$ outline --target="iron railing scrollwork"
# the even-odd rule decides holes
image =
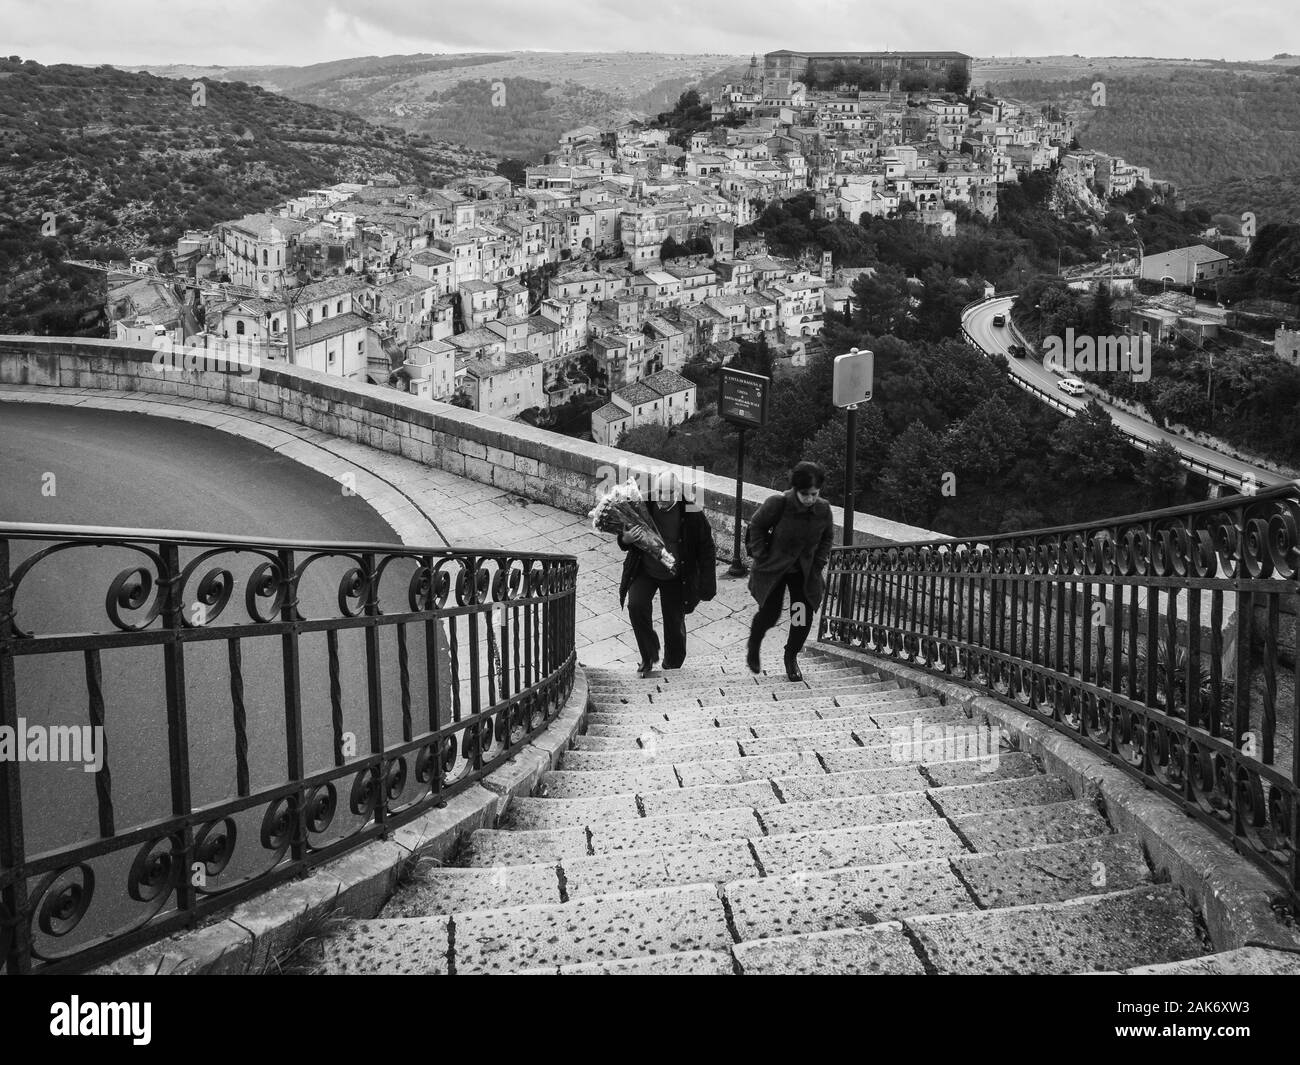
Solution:
[[[380,544],[290,542],[151,531],[0,524],[0,959],[8,973],[80,971],[208,916],[412,821],[498,766],[555,719],[574,683],[576,561],[572,556],[526,552],[426,549]]]
[[[1300,777],[1300,746],[1296,742],[1300,686],[1297,661],[1297,594],[1300,590],[1300,481],[1263,492],[1077,526],[1020,533],[832,550],[820,638],[871,652],[983,688],[1089,747],[1182,806],[1296,894],[1300,879],[1297,781]]]

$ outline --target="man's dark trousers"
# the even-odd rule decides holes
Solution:
[[[685,589],[681,579],[660,581],[643,573],[635,578],[628,591],[627,602],[630,619],[642,662],[658,661],[660,654],[660,642],[653,626],[653,600],[655,593],[659,593],[665,633],[663,667],[667,669],[680,668],[686,656]]]

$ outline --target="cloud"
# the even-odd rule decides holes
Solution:
[[[233,0],[197,3],[180,0],[0,0],[0,25],[5,26],[6,50],[44,62],[219,65],[301,65],[367,54],[485,51],[641,51],[740,55],[784,47],[905,50],[954,49],[978,56],[1081,54],[1248,59],[1300,48],[1290,1],[1267,0],[1235,7],[1213,0],[1183,0],[1174,13],[1163,0],[1106,0],[1086,6],[1030,0],[937,0],[921,11],[869,9],[858,0],[665,0],[647,4],[610,3],[605,0],[479,0],[421,5],[405,0]]]

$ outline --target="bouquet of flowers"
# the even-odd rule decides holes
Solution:
[[[617,533],[645,553],[657,559],[670,571],[676,570],[677,561],[669,551],[659,533],[640,493],[635,478],[630,478],[625,484],[615,486],[608,494],[600,498],[595,506],[588,514],[596,531]]]

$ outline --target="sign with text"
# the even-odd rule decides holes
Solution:
[[[759,428],[765,425],[767,417],[769,390],[772,378],[750,372],[724,367],[720,372],[719,415],[725,419],[741,426]]]
[[[860,351],[854,348],[849,353],[835,357],[833,369],[833,406],[846,407],[872,400],[875,355],[870,351]]]

